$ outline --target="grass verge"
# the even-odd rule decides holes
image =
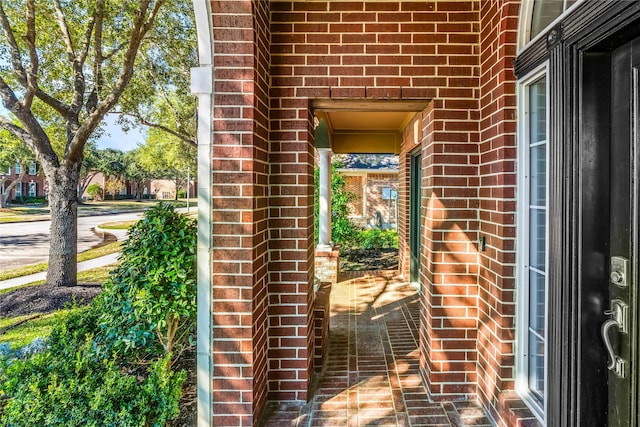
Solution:
[[[132,226],[138,221],[120,221],[118,222],[109,222],[102,224],[99,225],[100,229],[111,230],[127,230]]]
[[[83,271],[78,273],[78,283],[99,283],[103,284],[109,277],[109,273],[115,268],[114,264],[106,266],[95,268],[97,269]],[[46,283],[45,279],[26,284],[20,287],[37,286],[42,285]],[[6,291],[10,291],[17,288],[11,288]]]
[[[12,349],[18,349],[32,342],[35,338],[39,337],[43,338],[48,336],[55,325],[68,313],[73,309],[65,309],[39,316],[13,327],[10,326],[28,318],[33,317],[33,315],[28,315],[11,318],[0,318],[0,330],[9,327],[4,333],[0,334],[0,344],[8,343]]]
[[[159,201],[153,200],[136,201],[130,200],[118,200],[114,201],[86,202],[78,207],[78,216],[88,216],[113,212],[133,212],[146,210],[149,207],[154,205]],[[49,209],[47,206],[37,207],[14,206],[0,210],[0,223],[27,222],[45,220],[50,220]],[[170,203],[179,208],[187,206],[186,199],[181,199],[177,201],[167,200],[163,201]],[[197,209],[197,199],[192,199],[188,202],[191,208]]]
[[[122,242],[117,241],[95,248],[93,248],[78,254],[78,262],[80,262],[119,252],[121,247]],[[17,268],[0,272],[0,280],[6,280],[27,275],[46,271],[48,267],[48,263],[39,263],[31,265]]]
[[[111,271],[116,267],[115,263],[90,270],[83,271],[78,273],[78,283],[105,283],[109,277]],[[39,281],[36,281],[19,286],[0,290],[0,295],[5,294],[17,289],[22,288],[46,284],[44,280]]]

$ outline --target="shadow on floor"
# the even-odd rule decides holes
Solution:
[[[314,388],[311,400],[306,405],[286,404],[272,407],[262,425],[270,427],[296,427],[329,426],[351,427],[362,426],[492,426],[478,402],[473,401],[453,402],[431,402],[419,371],[418,329],[419,321],[419,295],[413,287],[396,276],[396,271],[342,272],[338,283],[332,288],[329,348],[323,371]]]

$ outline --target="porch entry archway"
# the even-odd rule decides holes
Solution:
[[[330,100],[319,99],[311,101],[311,109],[317,120],[315,135],[315,146],[319,153],[320,165],[320,216],[319,220],[320,232],[320,239],[316,254],[316,264],[319,256],[323,256],[327,253],[330,236],[331,219],[329,214],[330,194],[326,187],[330,186],[330,174],[325,170],[330,168],[330,156],[334,154],[398,154],[409,151],[420,152],[421,141],[412,136],[411,141],[407,140],[406,130],[414,120],[416,115],[423,112],[429,104],[430,100],[413,100],[409,101],[395,100]],[[411,244],[409,240],[417,238],[412,234],[420,232],[412,224],[419,221],[419,217],[412,217],[409,211],[403,212],[409,220],[406,236],[400,236],[400,271],[404,276],[409,274]],[[407,171],[400,171],[400,178],[407,180],[399,186],[407,186],[407,194],[399,196],[401,210],[412,204],[409,200],[409,175],[413,174],[414,166],[409,166],[410,159],[406,158]],[[419,262],[419,255],[414,258]],[[420,268],[417,263],[414,268]],[[405,198],[404,205],[401,198]],[[407,150],[407,144],[411,145]]]
[[[516,73],[520,80],[520,157],[528,160],[522,163],[520,193],[531,194],[529,198],[519,198],[518,212],[523,216],[537,204],[521,202],[533,200],[540,183],[546,185],[542,205],[548,214],[545,222],[536,222],[544,232],[536,234],[540,228],[519,227],[518,287],[519,299],[531,301],[532,275],[522,274],[537,267],[536,261],[543,258],[547,285],[542,287],[544,343],[539,347],[523,346],[525,326],[537,313],[537,307],[522,304],[518,314],[519,390],[543,424],[557,426],[635,427],[639,425],[640,361],[639,316],[640,310],[638,256],[640,236],[639,138],[640,76],[640,5],[636,2],[597,2],[581,1],[573,5],[521,51],[516,62]],[[525,370],[534,355],[545,357],[541,370]],[[548,151],[542,157],[531,154],[542,140]],[[531,382],[531,371],[540,376],[541,382]],[[542,397],[537,404],[532,398],[536,392]],[[525,220],[523,224],[533,224],[535,219]]]

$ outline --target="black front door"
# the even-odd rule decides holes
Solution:
[[[638,426],[638,383],[640,379],[638,365],[638,173],[639,161],[638,126],[640,51],[640,37],[615,48],[585,54],[583,61],[582,138],[581,157],[582,219],[581,223],[582,254],[580,358],[581,395],[579,425],[589,426],[628,427]]]

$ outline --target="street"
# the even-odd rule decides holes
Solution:
[[[50,227],[51,221],[36,221],[34,222],[6,223],[0,224],[0,271],[27,265],[48,261]],[[96,234],[93,230],[95,226],[109,222],[135,220],[142,216],[143,212],[135,212],[131,213],[124,213],[82,217],[78,218],[78,252],[82,252],[95,246],[103,241],[103,234]]]

